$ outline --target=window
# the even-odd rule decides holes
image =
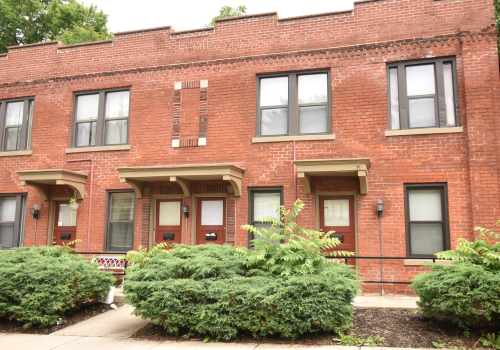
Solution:
[[[34,98],[23,98],[4,101],[0,101],[0,124],[1,128],[0,139],[0,151],[6,152],[11,151],[19,151],[30,150],[31,146],[31,137],[33,117],[34,107]]]
[[[316,71],[314,72],[294,73],[275,75],[258,76],[257,85],[257,137],[298,135],[327,134],[331,133],[330,80],[328,71]]]
[[[387,64],[389,119],[389,130],[396,130],[424,128],[442,128],[459,126],[459,114],[458,93],[456,75],[456,66],[454,57],[430,60]]]
[[[278,205],[282,205],[283,201],[283,188],[253,188],[249,190],[249,224],[259,229],[263,228],[269,231],[272,225],[268,223],[261,223],[257,220],[264,217],[274,217],[278,218],[278,214],[277,207],[272,205],[274,201]],[[251,244],[251,240],[256,239],[262,239],[259,237],[249,233],[249,247]]]
[[[134,223],[135,205],[135,193],[132,191],[108,191],[108,197],[107,220],[107,241],[106,246],[108,251],[127,251],[133,249]]]
[[[405,216],[406,228],[407,256],[412,257],[431,257],[438,252],[450,249],[449,238],[447,196],[447,189],[446,184],[405,184]]]
[[[89,92],[75,94],[74,109],[72,143],[73,147],[87,147],[100,146],[123,145],[128,144],[128,135],[130,95],[130,90],[117,89],[89,93]]]
[[[26,209],[26,195],[18,194],[2,194],[0,197],[0,246],[2,249],[22,246],[24,239],[24,232]]]

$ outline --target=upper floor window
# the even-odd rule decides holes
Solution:
[[[389,105],[389,130],[397,130],[424,128],[442,128],[459,126],[459,108],[455,58],[441,58],[429,60],[387,64],[388,99]]]
[[[257,83],[257,129],[256,133],[258,137],[275,136],[286,136],[320,134],[329,134],[331,130],[330,80],[328,71],[317,71],[313,72],[294,73],[259,76]]]
[[[91,93],[87,92],[75,94],[74,109],[72,147],[78,147],[108,146],[115,145],[123,145],[128,144],[128,135],[130,95],[130,89],[114,89],[112,90],[105,90]]]
[[[17,151],[30,150],[31,146],[32,127],[34,107],[34,98],[23,98],[19,99],[16,99],[4,101],[0,101],[0,125],[1,129],[0,140],[0,151],[6,152],[11,151]]]

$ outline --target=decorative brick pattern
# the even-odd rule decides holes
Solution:
[[[192,192],[195,194],[203,194],[218,193],[218,194],[227,192],[227,185],[223,184],[219,184],[221,185],[193,185],[192,188]]]

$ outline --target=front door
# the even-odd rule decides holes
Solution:
[[[76,238],[76,227],[77,211],[71,211],[70,206],[68,201],[63,202],[56,202],[55,213],[54,233],[53,242],[54,245],[62,245],[63,241],[66,244],[75,240]]]
[[[354,196],[321,196],[319,200],[320,220],[320,229],[324,232],[335,231],[332,236],[338,238],[342,243],[334,249],[328,251],[345,251],[354,252],[356,251],[355,238]],[[348,259],[349,264],[354,265],[355,263],[355,259]]]
[[[182,240],[182,212],[181,214],[182,199],[156,199],[155,239],[154,237],[155,243],[166,243],[171,244],[176,243],[180,244]]]
[[[226,198],[222,197],[216,197],[212,198],[204,197],[199,197],[197,200],[197,206],[196,245],[209,243],[222,244],[226,243]]]

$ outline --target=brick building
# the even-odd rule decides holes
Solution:
[[[353,10],[282,19],[274,12],[217,20],[214,27],[179,32],[167,27],[116,33],[113,40],[64,46],[59,41],[12,47],[0,59],[0,244],[4,247],[53,244],[76,239],[79,251],[122,252],[141,245],[151,247],[155,242],[218,243],[247,246],[251,237],[240,226],[272,213],[272,200],[290,207],[298,197],[307,205],[299,217],[300,226],[335,231],[344,238],[340,249],[355,251],[360,257],[381,255],[381,231],[384,256],[425,257],[454,246],[458,237],[473,238],[472,225],[492,226],[500,218],[498,162],[500,151],[498,107],[499,72],[493,0],[364,0],[355,2]],[[395,260],[384,263],[385,280],[407,280],[423,270],[418,261]],[[360,260],[357,265],[364,279],[380,279],[381,261]],[[380,227],[376,204],[380,198],[385,205]],[[386,290],[403,294],[407,287],[387,284]],[[29,210],[36,204],[44,204],[36,220]],[[68,201],[77,196],[79,211],[70,211]],[[367,285],[367,292],[379,292],[380,285]],[[184,208],[189,211],[188,219],[181,213]]]

